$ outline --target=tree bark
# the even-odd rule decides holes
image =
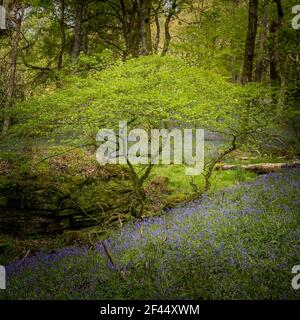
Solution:
[[[270,30],[272,42],[272,48],[270,52],[270,78],[271,82],[277,83],[280,87],[278,91],[277,100],[277,116],[279,122],[282,118],[282,112],[283,112],[286,94],[286,90],[285,75],[287,67],[287,60],[282,64],[280,56],[280,33],[284,15],[281,0],[274,0],[277,6],[277,19],[273,21],[271,25]]]
[[[81,47],[81,34],[83,15],[83,10],[84,4],[82,1],[78,1],[76,4],[75,11],[75,21],[74,40],[72,54],[72,65],[74,65],[77,63],[78,57],[80,53]]]
[[[82,51],[86,54],[88,54],[88,44],[89,46],[88,39],[88,26],[86,25],[85,24],[83,28],[82,43]]]
[[[298,161],[294,161],[296,162],[288,163],[260,163],[256,164],[240,165],[229,165],[231,164],[218,165],[216,166],[216,170],[234,170],[240,168],[241,168],[247,171],[259,173],[263,173],[274,172],[287,168],[296,168],[300,167],[300,162]]]
[[[120,8],[121,8],[120,12],[122,23],[123,35],[125,42],[126,49],[124,59],[125,59],[130,55],[136,58],[139,54],[139,37],[138,14],[138,4],[137,0],[132,0],[132,5],[129,11],[124,0],[120,0]]]
[[[151,27],[151,0],[139,0],[139,16],[140,38],[140,55],[149,55],[152,51]]]
[[[255,81],[257,82],[261,82],[264,69],[264,59],[266,43],[267,38],[268,26],[268,7],[266,4],[266,6],[263,13],[261,30],[259,42],[259,51],[256,65],[255,76]]]
[[[60,69],[62,68],[63,60],[63,56],[65,49],[65,27],[65,0],[61,0],[61,5],[60,9],[61,13],[60,20],[60,30],[61,40],[60,49],[58,57],[57,68]]]
[[[249,3],[248,26],[248,28],[246,42],[245,46],[244,63],[242,81],[244,84],[252,81],[253,66],[254,60],[254,56],[256,37],[257,32],[258,10],[258,0],[250,0]]]
[[[173,0],[172,4],[172,8],[170,10],[167,16],[164,27],[165,31],[165,37],[164,44],[162,52],[162,56],[165,56],[169,48],[170,43],[171,39],[170,30],[169,26],[172,18],[175,12],[175,10],[177,6],[177,1],[175,0]]]
[[[274,0],[274,1],[277,5],[277,10],[278,18],[274,21],[272,23],[270,27],[270,31],[272,42],[272,48],[270,52],[270,80],[272,81],[276,81],[280,84],[282,82],[282,78],[280,62],[280,56],[279,52],[280,42],[280,30],[282,23],[282,19],[284,15],[283,12],[282,3],[281,5],[281,0]]]
[[[24,16],[25,4],[22,4],[21,8],[16,10],[15,19],[14,18],[15,26],[15,36],[12,36],[11,43],[11,47],[10,68],[8,78],[7,91],[5,100],[4,105],[4,111],[7,112],[12,106],[15,89],[16,77],[17,63],[19,44],[21,36],[21,32],[22,22]],[[7,135],[11,122],[11,117],[6,115],[3,122],[2,135],[3,136]]]
[[[157,12],[155,12],[155,19],[156,31],[156,35],[155,39],[154,48],[153,48],[155,53],[159,52],[158,51],[160,40],[160,26],[159,17]]]

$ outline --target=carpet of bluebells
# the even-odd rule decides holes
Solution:
[[[292,267],[300,263],[300,169],[291,169],[278,173],[259,176],[254,182],[241,184],[210,196],[204,196],[195,201],[171,210],[166,214],[128,225],[103,243],[99,242],[93,248],[77,245],[67,247],[51,253],[41,252],[22,261],[17,261],[7,266],[8,279],[6,299],[300,299],[300,290],[292,290],[291,281],[293,277],[291,271]]]

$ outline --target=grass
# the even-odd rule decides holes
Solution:
[[[191,185],[191,177],[185,174],[185,166],[181,165],[171,165],[169,166],[155,166],[152,171],[149,177],[149,180],[157,176],[164,176],[169,178],[169,183],[171,191],[171,196],[175,197],[182,194],[187,196],[193,194],[193,189]],[[210,194],[240,183],[255,180],[256,174],[247,171],[243,169],[236,169],[238,170],[216,171],[214,172],[211,178],[211,187]],[[199,190],[203,190],[204,186],[204,180],[202,176],[193,176],[193,182],[198,186]]]
[[[226,163],[230,164],[243,165],[251,164],[266,163],[285,163],[285,162],[289,163],[293,162],[293,158],[292,156],[286,157],[280,157],[275,155],[267,154],[260,155],[256,154],[255,155],[246,153],[244,152],[237,152],[227,157],[226,162]]]
[[[8,287],[5,298],[10,299],[300,299],[300,291],[293,290],[291,286],[292,275],[291,270],[294,265],[300,264],[300,214],[299,210],[300,188],[300,172],[297,168],[282,172],[259,177],[254,181],[244,183],[215,193],[171,210],[168,214],[127,225],[105,241],[105,249],[100,241],[91,248],[78,245],[63,248],[51,253],[43,252],[7,266],[8,278]]]

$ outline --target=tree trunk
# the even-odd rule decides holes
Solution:
[[[254,54],[256,38],[257,29],[258,11],[258,0],[250,0],[249,3],[248,26],[247,36],[246,41],[245,48],[244,61],[243,74],[242,79],[243,83],[251,82],[252,80],[253,66],[254,58]]]
[[[172,18],[175,12],[175,10],[177,6],[177,1],[175,0],[173,0],[172,5],[172,7],[169,12],[166,19],[164,27],[165,29],[165,37],[164,44],[162,52],[162,56],[165,56],[169,48],[170,43],[171,39],[170,31],[169,26]]]
[[[272,48],[270,54],[270,80],[272,81],[276,81],[279,83],[283,82],[282,81],[281,69],[280,62],[280,56],[279,52],[280,42],[280,29],[282,24],[283,12],[281,1],[282,0],[273,0],[276,2],[277,6],[277,10],[278,16],[277,20],[273,21],[270,27],[270,31],[272,42]]]
[[[88,26],[86,25],[85,24],[83,28],[82,43],[82,51],[86,54],[88,54]]]
[[[139,3],[139,16],[140,38],[140,54],[143,55],[149,55],[152,51],[151,27],[151,0],[140,0]]]
[[[57,65],[57,68],[60,69],[62,68],[63,59],[63,55],[65,50],[65,0],[61,0],[61,6],[60,11],[61,9],[60,23],[60,27],[61,41],[60,48]]]
[[[298,161],[294,161],[296,162],[288,163],[260,163],[256,164],[240,165],[229,165],[231,164],[218,165],[216,166],[216,170],[234,170],[240,168],[241,168],[247,171],[254,172],[261,174],[265,173],[274,172],[284,169],[289,168],[296,168],[300,167],[300,162]]]
[[[83,10],[84,4],[82,1],[78,1],[76,4],[75,13],[75,21],[74,40],[72,54],[72,65],[74,65],[77,63],[78,57],[80,53],[81,45],[81,31],[83,15]]]
[[[133,57],[137,57],[139,54],[139,36],[138,13],[138,4],[137,0],[132,0],[132,5],[129,11],[127,5],[124,0],[120,0],[121,10],[122,23],[123,35],[125,41],[126,51],[124,57],[125,60],[129,54]]]
[[[21,32],[22,22],[24,14],[25,6],[23,3],[21,9],[16,10],[15,20],[14,18],[15,26],[15,36],[12,36],[11,43],[11,47],[10,68],[8,78],[7,91],[5,100],[4,105],[4,111],[7,112],[11,108],[13,100],[15,88],[16,76],[17,67],[18,49],[21,36]],[[5,116],[3,123],[2,136],[5,136],[8,132],[10,126],[11,120],[10,116]]]
[[[278,21],[276,22],[274,21],[271,26],[270,29],[271,36],[272,42],[272,48],[270,52],[270,80],[273,81],[277,81],[279,84],[281,81],[280,67],[279,50],[279,33],[280,25]]]
[[[268,15],[268,6],[266,6],[263,13],[261,30],[259,42],[259,51],[256,65],[255,76],[255,81],[257,82],[261,82],[262,80],[262,76],[264,68],[264,63],[263,65],[264,60],[265,50],[267,37]]]
[[[158,51],[160,40],[160,24],[159,19],[158,12],[155,12],[155,21],[156,31],[156,35],[154,44],[153,49],[156,54]]]
[[[170,31],[169,30],[169,26],[172,16],[172,14],[169,14],[166,19],[165,24],[165,39],[162,54],[162,56],[165,56],[169,48],[170,43],[171,39]]]
[[[273,21],[271,25],[270,32],[272,36],[272,48],[270,54],[270,81],[279,83],[280,89],[278,90],[277,103],[277,117],[280,122],[282,118],[282,114],[284,107],[286,92],[285,73],[287,68],[287,64],[286,59],[283,65],[282,65],[280,57],[280,33],[283,19],[284,15],[281,0],[274,0],[277,6],[277,19]]]

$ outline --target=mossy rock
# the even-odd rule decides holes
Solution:
[[[71,245],[77,242],[82,243],[87,243],[88,241],[88,236],[85,232],[74,230],[67,230],[66,232],[65,230],[61,236],[61,239],[65,244],[70,245]]]
[[[178,193],[173,195],[172,195],[167,198],[167,207],[173,207],[179,204],[188,200],[189,200],[189,196],[181,192]]]

